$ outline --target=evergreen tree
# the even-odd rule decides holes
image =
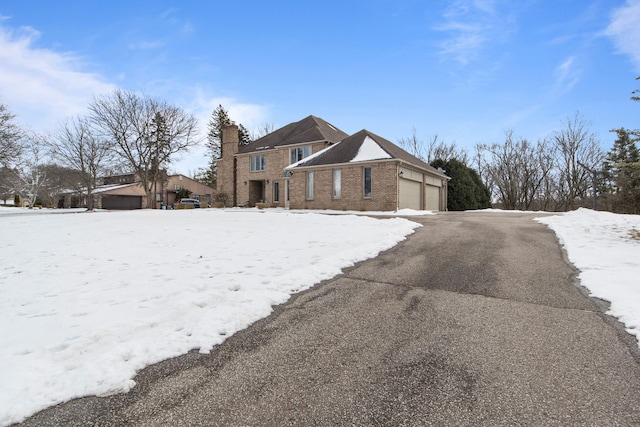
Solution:
[[[621,128],[613,130],[618,136],[607,156],[604,166],[605,179],[608,184],[608,192],[612,200],[612,207],[615,212],[630,213],[636,214],[640,212],[640,151],[636,144],[638,140],[637,132]]]
[[[211,158],[211,162],[214,162],[222,156],[221,146],[222,138],[222,129],[231,124],[231,120],[227,112],[221,104],[213,112],[210,120],[208,123],[208,128],[207,141],[206,145],[209,151]]]
[[[161,183],[159,191],[158,186],[158,181],[162,181],[166,179],[166,169],[163,168],[163,159],[166,159],[166,152],[170,142],[170,136],[165,117],[160,112],[156,112],[151,122],[151,130],[149,138],[149,149],[152,153],[150,158],[151,164],[147,170],[149,183],[152,187],[153,194],[155,202],[165,203],[166,201],[162,199],[163,195]]]
[[[461,162],[454,158],[447,160],[437,159],[430,164],[436,168],[442,168],[451,179],[448,185],[448,209],[454,211],[474,209],[482,209],[491,207],[490,192],[482,182],[478,173]]]
[[[208,130],[206,146],[209,152],[210,158],[209,165],[202,175],[202,182],[208,185],[215,187],[217,182],[217,160],[221,158],[224,154],[222,151],[222,131],[226,126],[230,125],[232,121],[227,111],[221,104],[213,112],[210,120],[208,124]],[[252,140],[249,131],[241,124],[238,125],[238,134],[239,146],[248,145]]]
[[[241,146],[246,145],[252,142],[249,131],[241,124],[240,124],[238,129],[239,145]]]

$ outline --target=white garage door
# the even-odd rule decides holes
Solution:
[[[422,184],[419,182],[401,178],[399,181],[399,209],[411,209],[422,210]]]
[[[426,185],[426,210],[438,211],[440,208],[440,187],[428,185]]]

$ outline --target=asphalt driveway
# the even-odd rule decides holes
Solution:
[[[146,368],[135,380],[139,383],[130,393],[102,398],[83,398],[43,411],[22,423],[26,426],[90,425],[201,426],[466,425],[640,425],[640,354],[637,343],[612,319],[603,314],[603,304],[586,297],[576,281],[576,272],[567,262],[551,230],[531,220],[533,214],[447,213],[415,219],[424,225],[396,247],[292,298],[289,302],[276,308],[273,314],[232,337],[207,356],[195,352]]]

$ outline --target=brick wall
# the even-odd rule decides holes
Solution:
[[[337,168],[327,168],[295,170],[294,174],[291,178],[291,196],[290,209],[323,209],[369,211],[392,211],[397,209],[397,165],[395,161],[353,165],[347,164]],[[370,198],[364,198],[364,167],[371,167],[372,173],[372,190]],[[333,169],[341,169],[341,198],[333,198]],[[308,171],[314,171],[314,195],[313,200],[307,200],[306,184]]]
[[[222,135],[221,158],[217,162],[217,193],[226,193],[229,198],[227,204],[229,205],[233,204],[235,199],[234,172],[234,167],[235,155],[239,149],[238,144],[238,126],[233,124],[223,129]]]
[[[251,181],[264,181],[265,191],[264,200],[274,206],[285,206],[285,179],[283,178],[284,168],[290,164],[290,149],[294,146],[285,146],[272,149],[237,155],[237,164],[236,168],[237,172],[237,204],[244,205],[249,202],[253,202],[251,195],[252,187],[255,191],[256,186],[252,186]],[[251,157],[257,155],[265,155],[265,171],[251,171]],[[312,143],[312,153],[315,153],[327,147],[324,142]],[[274,182],[278,181],[280,186],[279,202],[274,202]]]

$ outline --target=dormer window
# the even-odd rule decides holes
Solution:
[[[311,155],[311,147],[309,144],[308,146],[304,146],[292,148],[290,150],[290,164],[296,163],[297,162]]]

